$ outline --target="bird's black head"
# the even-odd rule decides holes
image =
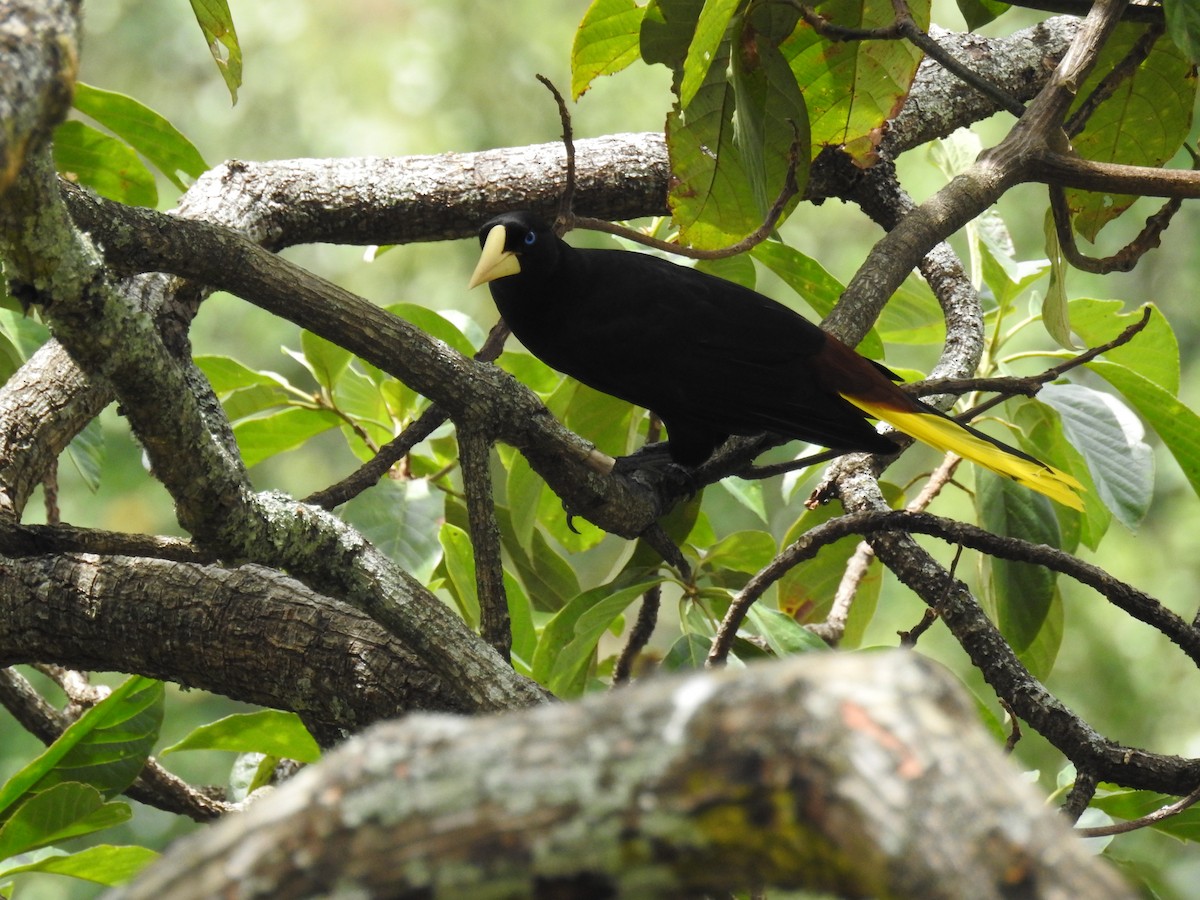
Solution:
[[[541,277],[551,272],[557,263],[562,244],[550,226],[532,213],[525,211],[516,211],[497,216],[483,225],[479,234],[482,253],[469,283],[469,288],[509,276],[520,275],[527,279]]]

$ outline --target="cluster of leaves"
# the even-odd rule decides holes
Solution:
[[[96,844],[80,850],[66,850],[60,845],[128,823],[133,814],[128,803],[112,799],[131,786],[142,771],[159,737],[164,715],[165,690],[161,682],[135,675],[125,681],[68,727],[45,751],[0,785],[0,898],[14,897],[14,876],[33,873],[58,874],[110,886],[129,880],[157,857],[156,852],[137,845]],[[185,750],[221,750],[240,754],[231,788],[237,801],[270,782],[276,765],[283,758],[315,763],[321,752],[296,716],[289,713],[267,710],[257,713],[230,716],[197,729],[162,754]]]

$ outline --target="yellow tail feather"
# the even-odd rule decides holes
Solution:
[[[869,404],[842,393],[845,399],[872,416],[887,422],[899,430],[943,452],[953,452],[998,474],[1009,478],[1070,508],[1082,510],[1084,505],[1075,491],[1083,489],[1082,483],[1069,474],[1035,461],[1017,456],[967,430],[952,420],[932,413],[899,411],[880,405]]]

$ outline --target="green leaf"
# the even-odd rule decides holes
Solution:
[[[79,121],[71,120],[60,124],[55,131],[53,151],[56,169],[68,179],[77,181],[104,197],[127,205],[153,207],[157,205],[158,196],[154,177],[130,146]]]
[[[756,602],[751,606],[747,615],[747,624],[752,631],[765,640],[773,653],[780,658],[804,652],[829,650],[829,646],[820,638],[798,623],[789,615]]]
[[[718,49],[725,37],[726,30],[739,4],[739,0],[706,0],[703,5],[684,61],[679,96],[680,106],[686,109],[695,97],[714,63],[719,59]]]
[[[612,456],[622,456],[629,450],[629,438],[634,408],[627,402],[602,393],[582,384],[577,384],[574,388],[568,404],[561,414],[564,425],[596,445],[597,449]]]
[[[600,639],[614,621],[632,603],[662,579],[641,582],[615,591],[613,585],[604,585],[581,594],[574,598],[546,623],[533,658],[533,678],[563,699],[581,695],[588,668]]]
[[[753,574],[769,563],[777,551],[776,540],[766,531],[738,531],[724,538],[711,548],[704,556],[704,566],[712,571],[724,569]]]
[[[523,543],[517,539],[512,526],[511,517],[507,509],[497,507],[497,516],[504,548],[508,553],[535,609],[542,611],[556,611],[581,591],[578,580],[572,567],[548,542],[539,529],[532,532],[530,541]],[[448,517],[451,505],[447,503]]]
[[[634,0],[593,0],[576,31],[572,48],[572,99],[577,100],[584,94],[597,77],[611,75],[624,69],[639,57],[641,27],[645,10],[637,5]]]
[[[1048,637],[1054,637],[1055,615],[1059,616],[1058,639],[1061,639],[1061,610],[1053,612],[1054,607],[1062,605],[1056,586],[1056,574],[1046,568],[999,558],[990,559],[990,604],[997,626],[1024,663],[1039,679],[1048,675],[1057,654],[1058,640],[1038,642],[1043,629],[1050,626]],[[1056,516],[1049,500],[1022,487],[1012,480],[980,470],[976,476],[976,498],[981,525],[992,533],[1056,547],[1061,546],[1060,532]]]
[[[692,40],[703,4],[694,0],[650,0],[644,11],[639,44],[643,60],[649,64],[662,63],[674,71],[676,86],[681,77],[683,65]]]
[[[507,504],[516,541],[523,546],[528,545],[536,526],[540,501],[546,485],[541,477],[534,472],[523,455],[517,453],[507,467],[506,492]]]
[[[756,201],[760,220],[764,220],[785,186],[793,146],[797,147],[795,179],[801,193],[807,182],[811,156],[807,110],[798,85],[777,45],[793,31],[799,16],[798,11],[784,4],[759,4],[752,6],[736,37],[736,51],[732,55],[732,81],[736,100],[735,119],[737,142]],[[791,201],[785,212],[793,208],[796,201]]]
[[[108,886],[113,886],[126,882],[158,858],[158,854],[144,847],[132,846],[99,845],[74,853],[68,854],[61,851],[50,851],[35,861],[6,868],[0,867],[0,878],[21,873],[35,872],[64,875]]]
[[[109,129],[145,157],[182,191],[187,187],[180,174],[196,180],[209,167],[193,144],[165,118],[129,96],[76,82],[73,100],[75,108]]]
[[[190,0],[194,15],[215,62],[229,90],[233,103],[237,103],[237,91],[242,81],[242,56],[240,46],[226,0]]]
[[[832,311],[846,287],[822,267],[820,263],[798,250],[777,241],[765,241],[754,247],[751,252],[754,258],[762,263],[782,280],[808,304],[821,319]],[[882,359],[884,355],[883,343],[873,328],[856,348],[858,352],[872,359]]]
[[[1066,288],[1066,276],[1067,268],[1059,243],[1052,214],[1048,209],[1044,218],[1044,234],[1047,252],[1051,267],[1050,281],[1041,306],[1041,317],[1048,334],[1064,349],[1075,350],[1076,346],[1072,337]]]
[[[117,802],[106,802],[102,793],[93,786],[74,782],[64,782],[31,795],[17,807],[0,828],[0,861],[34,849],[105,829],[127,821],[133,816],[128,804]]]
[[[801,85],[808,112],[814,156],[825,146],[843,147],[854,159],[864,162],[872,160],[886,121],[900,109],[915,77],[922,53],[906,41],[828,42],[803,22],[781,47],[797,83]],[[894,21],[894,9],[890,0],[836,0],[819,4],[819,13],[838,26],[869,29],[889,25]],[[919,27],[928,29],[930,0],[919,0],[908,5]]]
[[[458,327],[443,315],[426,307],[415,304],[398,303],[387,306],[386,310],[403,319],[465,356],[474,356],[475,349],[469,340]]]
[[[523,674],[531,674],[533,657],[536,651],[538,635],[533,619],[533,605],[518,580],[506,570],[503,575],[509,613],[512,638],[512,656],[515,662],[520,662],[524,667]]]
[[[107,698],[85,713],[42,753],[9,779],[0,789],[0,820],[9,816],[16,801],[32,791],[39,791],[64,782],[82,782],[93,786],[107,796],[112,796],[128,787],[141,770],[157,738],[163,715],[163,685],[159,682],[135,675],[122,683]]]
[[[995,0],[957,0],[957,5],[965,20],[969,31],[974,31],[994,20],[1009,9],[1009,4]]]
[[[71,441],[67,449],[68,457],[76,471],[90,491],[95,492],[99,490],[101,481],[101,474],[106,457],[104,431],[98,419],[91,419],[85,427]]]
[[[755,515],[765,524],[769,524],[763,493],[763,486],[761,480],[745,480],[737,478],[727,478],[719,482],[721,488],[733,497],[740,504]]]
[[[1072,148],[1083,158],[1096,161],[1157,168],[1176,154],[1189,133],[1198,77],[1190,61],[1171,40],[1163,36],[1131,77],[1123,80],[1089,117],[1086,128],[1072,138]],[[1112,192],[1069,190],[1067,199],[1074,213],[1074,229],[1092,242],[1101,229],[1131,206],[1136,197]],[[1100,80],[1113,70],[1141,38],[1148,25],[1123,22],[1103,46],[1091,74],[1077,92],[1076,106],[1089,99]]]
[[[678,107],[669,114],[666,125],[668,152],[674,181],[667,199],[683,240],[696,247],[719,248],[734,243],[761,225],[761,217],[739,149],[735,143],[734,112],[736,95],[725,74],[729,64],[729,46],[725,43],[719,49],[706,78],[689,105],[681,111]]]
[[[162,750],[161,755],[186,750],[217,750],[244,753],[261,753],[308,763],[317,763],[321,755],[319,746],[295,713],[266,709],[254,713],[234,714],[195,729],[180,741]]]
[[[1145,327],[1128,343],[1104,353],[1103,360],[1123,365],[1174,395],[1178,393],[1180,378],[1180,353],[1177,339],[1169,323],[1161,311],[1151,304],[1152,314]],[[1102,345],[1117,337],[1124,329],[1140,320],[1143,314],[1142,309],[1125,313],[1121,311],[1124,305],[1120,300],[1075,299],[1070,303],[1070,314],[1073,331],[1090,347]]]
[[[1133,412],[1114,396],[1078,384],[1050,384],[1039,393],[1039,399],[1057,411],[1065,431],[1073,446],[1083,454],[1097,492],[1117,519],[1132,531],[1136,531],[1149,509],[1154,486],[1154,463],[1152,449],[1144,441],[1144,428]]]
[[[313,437],[341,424],[342,420],[334,413],[328,410],[294,407],[273,414],[240,421],[234,425],[234,432],[246,466],[251,467],[274,455],[299,447]]]
[[[440,529],[439,537],[443,550],[445,564],[454,595],[458,603],[460,614],[471,628],[477,628],[480,620],[480,611],[477,590],[475,561],[469,536],[463,529],[446,522]]]
[[[1087,365],[1116,387],[1138,413],[1157,433],[1174,457],[1194,491],[1200,496],[1200,417],[1166,390],[1125,366],[1102,360],[1095,360]]]
[[[215,355],[199,355],[193,360],[208,379],[215,393],[222,397],[235,391],[254,386],[280,387],[283,383],[280,376],[254,370],[231,357]]]
[[[1200,6],[1193,0],[1163,0],[1163,4],[1168,34],[1174,43],[1192,63],[1200,63]]]
[[[442,553],[437,533],[444,516],[444,493],[431,489],[425,480],[406,481],[384,478],[370,490],[362,492],[339,509],[341,518],[356,528],[376,547],[422,582],[429,581]]]
[[[674,642],[665,655],[662,662],[662,667],[667,671],[677,672],[703,669],[711,646],[711,640],[694,633],[690,632],[681,636]]]
[[[309,369],[321,386],[332,392],[338,379],[347,368],[354,356],[349,351],[307,330],[301,330],[301,348]]]
[[[785,614],[800,623],[826,621],[838,588],[845,574],[847,564],[856,551],[862,537],[849,535],[823,548],[815,558],[789,570],[779,582],[777,607]],[[883,579],[881,568],[876,563],[859,582],[840,646],[850,649],[859,646],[876,610]],[[828,504],[804,512],[789,529],[782,544],[787,547],[809,530],[841,514],[836,504]],[[900,490],[888,482],[882,482],[881,487],[889,504],[897,506],[901,499]]]

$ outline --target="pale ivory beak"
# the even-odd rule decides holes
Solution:
[[[502,226],[497,225],[488,232],[480,257],[468,285],[469,290],[481,284],[503,277],[520,273],[520,263],[516,254],[505,250],[506,238],[506,229]]]

